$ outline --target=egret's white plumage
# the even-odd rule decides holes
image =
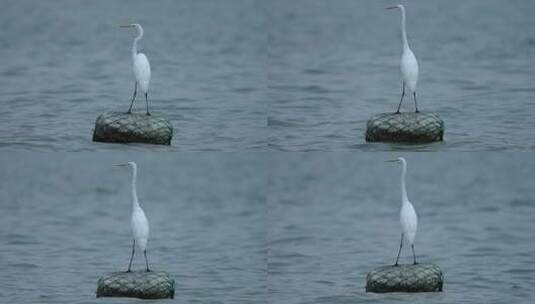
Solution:
[[[148,102],[148,93],[149,85],[151,77],[151,71],[149,62],[145,54],[138,52],[138,46],[137,48],[138,41],[142,39],[144,33],[143,29],[140,24],[129,24],[131,25],[120,26],[127,28],[136,28],[138,32],[138,36],[134,40],[132,48],[132,54],[133,70],[135,78],[135,85],[134,92],[130,107],[128,113],[131,113],[133,103],[136,97],[138,84],[145,96],[147,108],[147,115],[150,115],[149,111]]]
[[[133,242],[132,252],[129,265],[127,272],[131,272],[131,266],[135,251],[136,244],[140,250],[144,252],[145,259],[146,263],[146,270],[150,271],[147,258],[146,252],[149,235],[149,225],[148,220],[145,214],[138,201],[136,184],[137,178],[137,166],[135,162],[129,162],[125,164],[120,164],[117,166],[130,166],[132,169],[131,192],[132,190],[132,203],[131,226],[134,241]]]
[[[415,112],[419,112],[417,107],[416,94],[418,78],[419,69],[417,60],[409,45],[406,32],[406,14],[404,5],[399,4],[399,5],[386,8],[389,9],[401,9],[401,35],[403,47],[403,51],[402,53],[400,67],[402,78],[402,94],[400,102],[396,113],[399,113],[402,101],[405,94],[405,89],[408,89],[411,94],[413,95],[416,109]]]
[[[408,199],[406,187],[405,183],[405,179],[407,170],[407,162],[403,157],[399,157],[393,162],[399,162],[402,164],[401,183],[401,198],[400,221],[402,231],[399,251],[397,257],[395,265],[398,265],[398,262],[401,250],[403,244],[403,240],[407,241],[411,246],[414,260],[414,264],[416,264],[416,260],[414,248],[414,243],[417,230],[417,226],[418,220],[416,212],[412,204]]]

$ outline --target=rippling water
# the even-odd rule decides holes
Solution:
[[[438,112],[446,124],[445,143],[418,146],[374,144],[366,144],[364,140],[366,121],[373,113],[395,111],[401,92],[399,65],[401,46],[399,35],[400,12],[382,9],[393,1],[315,0],[301,0],[291,1],[270,1],[269,18],[269,52],[268,79],[270,99],[269,116],[269,145],[271,149],[299,151],[312,150],[421,150],[432,151],[457,150],[533,150],[535,146],[535,95],[533,66],[535,66],[535,39],[533,35],[535,2],[530,0],[508,1],[407,1],[407,25],[410,45],[419,60],[420,76],[418,93],[420,110]],[[404,101],[404,111],[413,111],[413,101],[409,98]]]
[[[126,168],[112,168],[111,164],[125,161],[125,156],[118,154],[0,154],[0,243],[2,250],[0,257],[0,296],[2,303],[107,303],[111,300],[94,299],[98,277],[107,272],[127,269],[131,247],[130,214],[130,174]],[[137,161],[139,167],[138,186],[140,201],[150,221],[151,231],[148,247],[148,256],[152,269],[169,271],[176,280],[176,295],[174,303],[252,303],[250,299],[265,299],[266,287],[265,178],[265,164],[261,155],[247,154],[188,154],[162,155],[157,158],[145,153],[129,155],[129,159]],[[136,255],[133,268],[144,268],[143,255]],[[140,302],[136,300],[119,299],[113,303]]]
[[[146,153],[128,155],[139,164],[138,194],[150,221],[149,259],[153,269],[169,271],[177,281],[175,303],[354,303],[358,302],[457,303],[531,303],[533,299],[535,242],[532,225],[535,220],[535,191],[528,181],[534,180],[535,160],[528,154],[488,153],[468,154],[464,153],[408,154],[408,193],[419,215],[419,228],[415,246],[419,261],[437,263],[445,272],[444,292],[429,294],[365,294],[365,274],[377,266],[393,263],[399,243],[399,166],[382,161],[393,156],[381,153],[310,153],[304,154],[272,153],[221,154],[212,153],[163,155],[155,158]],[[131,247],[129,173],[125,168],[112,168],[111,164],[126,161],[123,154],[12,154],[0,154],[0,234],[1,256],[0,297],[7,303],[102,303],[95,298],[96,281],[103,273],[126,269]],[[401,263],[411,262],[410,251],[403,251]],[[136,256],[134,268],[144,267],[142,256]]]
[[[127,109],[132,92],[133,82],[129,53],[134,34],[117,26],[122,23],[139,22],[146,28],[141,48],[149,57],[153,70],[150,93],[154,112],[164,113],[172,122],[176,131],[171,147],[129,145],[128,149],[147,151],[220,150],[286,150],[297,151],[320,150],[336,151],[355,150],[419,150],[432,151],[535,150],[534,120],[535,40],[530,29],[535,27],[535,19],[530,17],[535,5],[532,0],[504,1],[411,1],[408,5],[408,28],[410,43],[420,62],[419,102],[421,110],[438,112],[446,123],[445,142],[427,145],[366,144],[364,140],[365,123],[373,113],[394,111],[400,96],[399,61],[401,49],[399,35],[399,12],[382,9],[391,2],[340,0],[249,1],[243,0],[211,1],[83,1],[79,0],[31,1],[5,0],[2,6],[0,22],[0,97],[2,104],[0,127],[0,147],[11,150],[123,150],[126,146],[92,143],[91,134],[95,118],[104,111]],[[412,101],[408,97],[403,110],[412,111]],[[144,108],[141,98],[135,106]]]
[[[113,110],[127,110],[131,99],[134,83],[129,52],[136,33],[117,27],[123,23],[140,22],[145,30],[145,37],[140,43],[140,48],[149,58],[152,69],[150,96],[153,111],[165,114],[173,123],[175,131],[171,147],[140,145],[129,145],[130,149],[147,151],[172,150],[252,150],[265,148],[265,140],[261,135],[266,125],[266,104],[264,99],[266,46],[264,18],[257,1],[236,0],[218,1],[117,1],[88,1],[76,0],[33,1],[3,0],[0,15],[0,100],[2,104],[0,126],[0,146],[12,150],[124,150],[125,145],[98,144],[91,142],[94,121],[101,112]],[[144,100],[140,98],[136,104],[137,109],[144,110]]]
[[[535,191],[529,181],[534,179],[535,163],[530,154],[483,154],[450,153],[426,154],[416,153],[408,155],[408,194],[419,215],[419,224],[415,247],[419,261],[438,263],[445,273],[444,292],[424,294],[367,294],[364,290],[366,274],[376,266],[394,263],[399,244],[400,166],[382,162],[393,155],[360,153],[307,153],[303,154],[280,154],[272,157],[274,163],[270,170],[269,196],[268,267],[271,303],[489,303],[533,303],[535,240],[533,225],[535,218]],[[412,263],[410,250],[402,252],[402,263]]]
[[[373,113],[394,111],[400,98],[399,61],[399,12],[382,10],[393,1],[248,0],[162,1],[3,0],[0,11],[0,149],[14,151],[105,151],[109,153],[0,153],[0,299],[9,303],[103,303],[94,298],[97,278],[104,273],[126,268],[131,247],[129,171],[110,167],[114,163],[135,159],[140,169],[138,188],[142,204],[152,224],[148,255],[153,269],[169,271],[176,279],[176,303],[440,303],[532,303],[535,272],[534,255],[535,190],[531,185],[535,170],[535,161],[530,153],[409,153],[408,193],[420,216],[416,250],[420,261],[438,263],[446,273],[444,293],[367,295],[364,291],[366,273],[376,266],[393,263],[399,240],[399,167],[382,161],[393,156],[386,153],[345,153],[339,151],[533,151],[535,147],[535,75],[534,0],[440,1],[414,0],[407,4],[409,41],[420,63],[419,102],[420,110],[437,112],[446,123],[445,142],[422,145],[364,143],[365,122]],[[152,65],[151,98],[152,112],[166,114],[176,129],[171,146],[106,144],[91,142],[94,121],[101,112],[128,109],[134,83],[129,52],[135,34],[117,25],[135,22],[143,24],[146,35],[140,46]],[[198,153],[150,154],[157,151],[206,151],[269,151],[265,153]],[[340,153],[281,153],[277,151],[336,151]],[[407,97],[403,110],[412,112],[413,102]],[[139,98],[135,107],[142,112],[145,103]],[[402,262],[410,261],[410,252],[404,251]],[[138,256],[133,267],[141,267],[144,261]],[[135,302],[139,300],[118,299],[111,302]]]

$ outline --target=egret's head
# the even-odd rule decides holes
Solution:
[[[133,23],[135,24],[123,25],[119,26],[122,28],[132,28],[136,29],[140,38],[143,34],[143,29],[140,24],[139,24]]]
[[[406,163],[405,159],[402,157],[398,157],[398,158],[390,160],[386,160],[385,162],[393,162]]]
[[[130,24],[126,25],[120,25],[121,28],[137,28],[141,27],[140,24]]]
[[[135,170],[137,166],[135,162],[131,161],[130,162],[118,164],[113,165],[115,166],[119,166],[121,167],[128,166],[134,168]]]
[[[398,5],[384,8],[387,9],[404,9],[403,5],[401,4]]]

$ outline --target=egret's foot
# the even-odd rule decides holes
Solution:
[[[399,265],[400,264],[396,263],[392,266],[394,267],[398,267]]]
[[[147,116],[151,116],[151,115],[148,111],[146,114]]]
[[[420,263],[414,262],[413,265],[418,265]]]
[[[393,114],[400,114],[400,111],[397,111]]]
[[[132,114],[132,112],[130,110],[125,113],[127,114]]]
[[[131,271],[129,268],[126,272],[126,273],[130,273]]]
[[[151,272],[151,270],[147,268],[146,271],[147,272]]]
[[[420,113],[420,111],[416,110],[415,113]]]

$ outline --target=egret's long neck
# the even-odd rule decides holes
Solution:
[[[137,175],[137,170],[136,166],[131,167],[133,168],[132,181],[131,180],[132,186],[131,190],[132,192],[132,205],[133,209],[140,206],[138,201],[136,185]]]
[[[402,6],[400,7],[402,16],[401,19],[401,30],[402,42],[404,50],[410,49],[409,48],[409,47],[406,30],[406,15],[405,8]]]
[[[137,27],[138,31],[138,35],[135,39],[133,43],[132,50],[132,55],[133,59],[137,54],[138,52],[138,48],[137,46],[138,42],[143,36],[143,31],[142,27],[138,26]]]
[[[408,198],[405,181],[406,174],[407,170],[407,166],[405,162],[402,162],[401,184],[402,203],[404,203],[408,202]]]

